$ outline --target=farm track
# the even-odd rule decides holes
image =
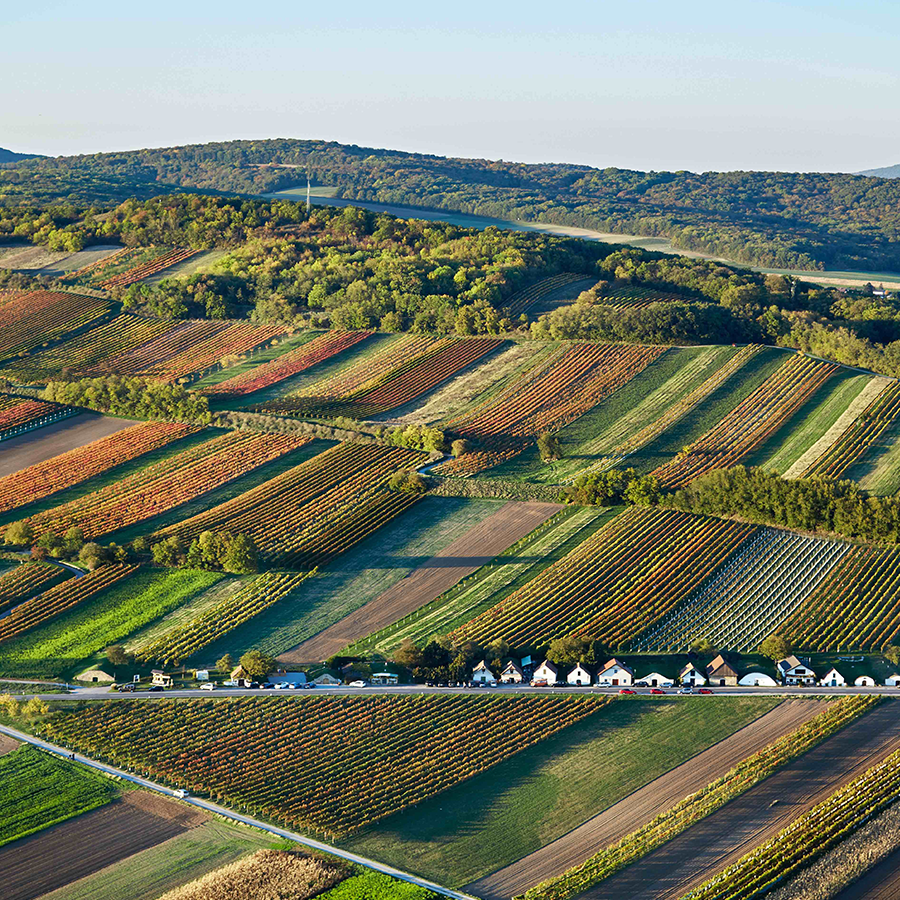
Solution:
[[[885,758],[900,746],[900,718],[893,702],[886,703],[858,720],[641,860],[580,895],[581,900],[675,900],[705,881],[769,838],[845,784]]]
[[[446,547],[442,552],[414,570],[405,578],[353,613],[278,658],[284,662],[323,661],[350,643],[389,625],[433,600],[463,578],[472,573],[548,519],[561,508],[558,504],[511,501]]]
[[[900,851],[896,851],[874,866],[853,884],[846,888],[835,896],[834,900],[896,900],[900,895]]]
[[[201,811],[143,791],[132,791],[117,801],[10,844],[0,850],[0,870],[4,874],[3,900],[31,900],[177,835],[206,821],[208,817]],[[52,858],[52,865],[47,864],[48,857]]]
[[[662,810],[669,808],[691,793],[704,787],[742,760],[796,729],[823,710],[821,702],[793,699],[785,701],[748,725],[679,766],[654,780],[549,844],[506,867],[466,886],[465,890],[487,900],[508,900],[544,880],[560,874],[645,824]]]

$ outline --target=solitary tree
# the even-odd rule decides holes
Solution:
[[[254,678],[259,679],[265,678],[273,669],[275,664],[274,659],[258,650],[250,650],[242,655],[240,659],[240,664],[246,674]]]
[[[216,662],[216,670],[223,673],[230,673],[234,667],[234,662],[232,656],[227,653]]]
[[[538,438],[537,444],[540,455],[543,462],[547,463],[559,460],[562,456],[562,450],[561,445],[557,436],[548,432],[544,432]]]
[[[884,657],[894,666],[900,665],[900,646],[894,645],[889,645],[884,652]]]
[[[18,521],[10,524],[6,529],[4,536],[4,543],[12,545],[31,545],[34,536],[32,527],[25,521]]]
[[[122,645],[116,644],[109,646],[106,650],[106,656],[108,661],[115,667],[127,666],[133,659]]]
[[[235,574],[247,574],[257,572],[259,567],[258,552],[256,547],[251,538],[245,535],[237,535],[232,541],[222,560],[222,567],[224,571]]]
[[[715,648],[712,642],[707,637],[699,637],[691,643],[691,650],[698,654],[709,654],[714,652]]]
[[[790,643],[781,635],[773,634],[766,638],[760,645],[759,650],[763,655],[773,660],[778,660],[783,659],[788,656],[791,651]]]

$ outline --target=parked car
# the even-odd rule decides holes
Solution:
[[[261,689],[266,690],[274,689],[275,685],[272,683],[262,683],[264,684],[255,685]]]
[[[134,692],[136,688],[134,683],[129,682],[118,686],[119,692]]]
[[[286,690],[290,688],[290,684],[286,682],[282,682],[276,683],[273,686],[275,690]]]
[[[362,688],[367,686],[367,682],[363,680],[354,680],[348,684],[349,687]]]
[[[147,689],[151,692],[162,692],[166,689],[160,685],[152,685]]]
[[[694,693],[692,686],[688,685],[682,687],[677,690],[677,693],[680,694],[689,695]]]
[[[181,799],[184,799],[190,796],[189,791],[182,789],[177,789],[173,791],[174,796]]]
[[[667,693],[664,689],[658,688],[653,688],[649,691],[651,695],[664,695]]]
[[[704,687],[699,689],[698,693],[702,695],[710,695],[714,693],[711,689],[707,688]]]
[[[621,695],[632,695],[637,694],[635,690],[628,688],[622,688],[617,692]]]
[[[211,691],[216,690],[216,684],[213,682],[205,682],[200,685],[200,690]]]
[[[648,687],[648,683],[644,681],[637,681],[633,683],[635,687]]]

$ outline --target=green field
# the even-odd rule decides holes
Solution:
[[[762,715],[780,702],[778,698],[730,698],[706,698],[710,703],[685,703],[644,699],[621,700],[468,781],[416,807],[395,815],[339,845],[451,886],[460,887],[540,848],[604,809]]]
[[[348,653],[389,653],[407,638],[417,642],[426,641],[432,636],[445,634],[499,602],[510,593],[525,584],[554,562],[563,557],[618,513],[620,508],[599,509],[567,507],[469,577],[414,613],[348,648]]]
[[[307,580],[288,596],[241,627],[202,651],[203,660],[214,660],[227,651],[236,657],[248,649],[257,648],[273,655],[287,651],[373,599],[499,508],[501,502],[430,497],[421,501],[347,553],[342,555],[316,576]]]
[[[0,673],[22,677],[47,677],[70,678],[86,669],[90,660],[111,644],[122,640],[135,631],[160,618],[221,579],[222,574],[195,570],[150,570],[140,572],[109,588],[91,600],[66,612],[42,626],[0,645]]]
[[[61,888],[44,895],[44,900],[154,900],[166,892],[201,877],[214,869],[224,866],[260,849],[289,849],[293,845],[265,832],[216,820],[212,820],[150,848],[128,857]]]
[[[900,419],[891,424],[863,455],[858,462],[849,468],[842,477],[857,480],[864,489],[881,496],[890,496],[900,491]]]
[[[56,757],[28,745],[24,745],[18,749],[0,757],[0,846],[108,803],[119,794],[113,781],[80,765]]]

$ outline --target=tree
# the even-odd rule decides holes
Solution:
[[[234,668],[234,661],[232,657],[228,652],[216,661],[216,670],[224,674],[229,674]]]
[[[557,436],[549,432],[544,432],[538,437],[537,444],[540,455],[543,462],[548,463],[559,460],[562,456],[562,448],[559,440]]]
[[[100,567],[106,560],[106,553],[101,545],[95,542],[90,542],[83,545],[78,555],[79,562],[85,566],[91,571],[93,571]]]
[[[48,704],[39,698],[35,696],[30,699],[22,706],[21,711],[22,715],[29,719],[34,719],[48,714],[49,710]]]
[[[247,574],[257,572],[259,567],[258,551],[252,539],[246,535],[237,535],[231,542],[222,560],[222,567],[224,571],[235,574]]]
[[[0,712],[10,718],[17,718],[20,711],[20,702],[11,695],[7,693],[0,696]]]
[[[555,663],[565,665],[574,665],[582,661],[592,644],[591,639],[578,635],[572,635],[560,638],[551,642],[546,655],[548,659]]]
[[[4,541],[6,544],[20,546],[27,546],[32,543],[34,536],[33,530],[29,524],[25,521],[18,521],[10,524],[6,529],[4,536]]]
[[[64,538],[64,546],[66,553],[73,556],[78,554],[82,548],[85,542],[83,530],[80,527],[72,525],[65,533]]]
[[[460,438],[453,441],[451,445],[451,452],[452,456],[457,457],[461,456],[471,451],[471,442],[465,439]]]
[[[113,666],[118,667],[127,666],[133,661],[133,657],[126,650],[122,645],[115,644],[108,647],[105,652],[107,659]]]
[[[393,652],[392,659],[394,663],[409,669],[414,669],[422,666],[422,651],[411,638],[405,638],[398,649]]]
[[[900,665],[900,646],[894,645],[889,645],[884,652],[884,657],[895,666]]]
[[[710,654],[716,651],[712,642],[707,637],[698,637],[691,643],[691,650],[695,653],[702,655]]]
[[[184,558],[184,550],[182,541],[177,535],[173,535],[168,538],[151,546],[153,562],[159,565],[171,567],[180,565]]]
[[[240,659],[240,664],[246,674],[251,677],[257,679],[263,679],[271,672],[275,665],[274,659],[258,650],[250,650],[242,655]]]
[[[787,640],[781,635],[772,634],[763,641],[759,647],[759,652],[768,658],[774,661],[780,660],[785,658],[791,653],[791,647]]]

